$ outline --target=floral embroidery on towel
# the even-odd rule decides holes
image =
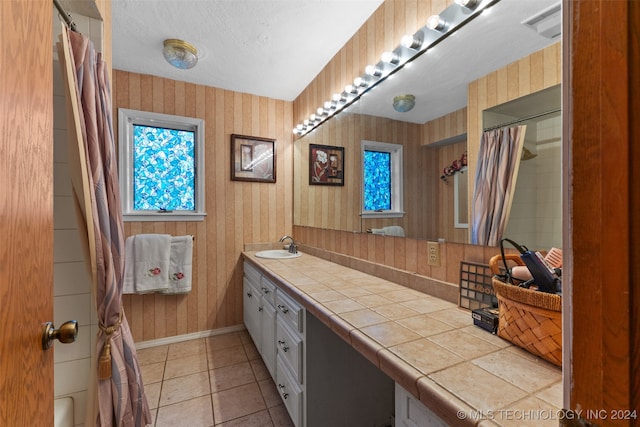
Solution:
[[[174,273],[171,278],[172,280],[176,281],[180,280],[184,278],[184,274],[181,272],[176,272],[178,273]]]
[[[154,267],[156,268],[149,269],[148,272],[148,276],[156,276],[160,274],[161,273],[161,269],[158,267]]]

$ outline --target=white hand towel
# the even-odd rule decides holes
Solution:
[[[134,256],[134,267],[135,289],[136,293],[146,293],[167,290],[169,285],[169,273],[171,242],[171,236],[166,234],[141,234],[135,236],[133,248]]]
[[[135,294],[135,288],[134,265],[135,261],[134,254],[134,244],[135,236],[131,236],[126,239],[125,246],[125,269],[123,283],[123,294]]]
[[[383,230],[383,234],[387,236],[394,236],[403,237],[405,236],[404,229],[400,226],[386,226],[381,230]]]
[[[171,240],[171,244],[169,274],[169,284],[168,288],[161,293],[168,294],[181,294],[190,292],[192,287],[192,266],[193,236],[174,236]]]

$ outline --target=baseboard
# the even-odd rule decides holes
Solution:
[[[187,341],[195,339],[204,338],[234,332],[243,331],[247,329],[242,325],[237,325],[228,327],[211,330],[203,331],[187,334],[175,336],[140,342],[135,344],[137,350],[159,346]]]

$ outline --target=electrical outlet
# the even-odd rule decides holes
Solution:
[[[427,242],[428,254],[428,265],[433,266],[440,266],[440,252],[439,243],[437,242]]]

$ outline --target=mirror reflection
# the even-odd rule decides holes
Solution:
[[[454,208],[455,228],[468,228],[468,200],[469,196],[468,189],[468,178],[462,175],[469,169],[465,166],[460,169],[459,173],[454,175]]]
[[[521,152],[516,184],[507,226],[504,235],[518,242],[526,242],[527,246],[534,248],[562,247],[561,237],[562,233],[561,154],[561,86],[557,85],[552,87],[484,111],[483,122],[485,130],[505,125],[526,125],[523,148]]]
[[[489,11],[468,24],[361,97],[357,102],[294,143],[294,225],[359,232],[401,227],[405,237],[466,243],[470,243],[470,229],[462,224],[469,224],[479,142],[484,129],[516,123],[528,126],[523,149],[535,157],[522,162],[511,207],[511,213],[504,236],[521,241],[531,248],[561,247],[561,226],[559,214],[561,210],[560,187],[560,104],[559,84],[554,93],[546,98],[525,96],[551,84],[519,81],[505,90],[518,92],[500,95],[510,102],[496,103],[487,92],[471,95],[471,85],[519,60],[536,61],[539,56],[549,63],[547,48],[557,46],[558,54],[553,75],[560,75],[559,36],[548,29],[552,24],[547,21],[544,35],[522,22],[558,4],[558,16],[549,18],[560,24],[559,3],[555,0],[537,0],[533,2],[501,0]],[[404,145],[402,176],[403,216],[363,215],[363,173],[362,140]],[[344,147],[344,186],[308,186],[309,160],[309,144]],[[547,191],[545,182],[534,200],[531,195],[538,180],[532,176],[547,176],[558,188]],[[407,112],[404,108],[393,109],[401,94],[415,96],[415,106]],[[445,173],[467,153],[469,157],[469,169]],[[556,112],[531,121],[525,120],[532,115],[551,110]],[[531,208],[544,198],[546,206]],[[549,168],[559,171],[557,177],[548,173]],[[466,183],[467,202],[461,199],[464,189]],[[549,98],[558,105],[549,108]]]

